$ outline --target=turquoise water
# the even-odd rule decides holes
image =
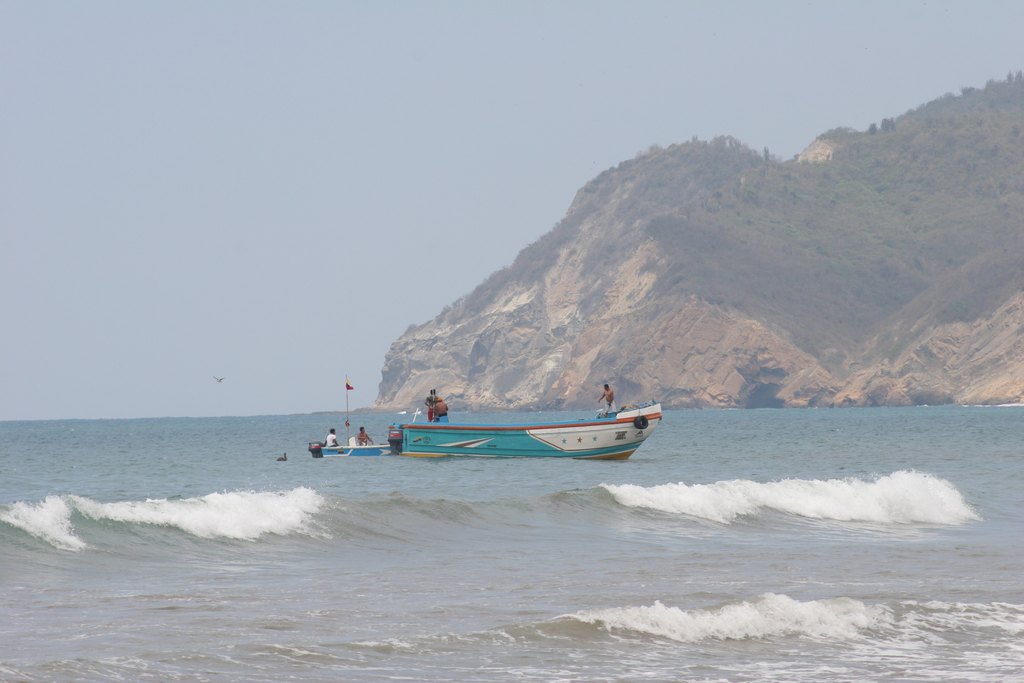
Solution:
[[[935,407],[906,409],[670,411],[653,436],[627,461],[366,458],[312,459],[304,448],[334,426],[344,435],[343,416],[321,415],[0,423],[0,680],[505,681],[632,681],[1011,680],[1024,671],[1024,493],[1024,409]],[[362,414],[352,420],[381,440],[392,415]],[[521,415],[458,415],[454,419],[522,421]],[[550,412],[544,419],[582,415]]]

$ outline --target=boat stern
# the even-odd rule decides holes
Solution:
[[[387,440],[390,445],[392,455],[402,455],[404,434],[402,426],[397,424],[393,424],[389,427]]]

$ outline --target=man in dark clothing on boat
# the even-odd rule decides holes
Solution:
[[[437,401],[436,389],[431,389],[428,396],[424,402],[427,407],[427,418],[428,422],[433,422],[435,415],[435,405]]]

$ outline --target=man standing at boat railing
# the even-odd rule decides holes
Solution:
[[[436,389],[431,389],[429,394],[425,401],[427,408],[427,418],[428,422],[448,422],[448,407],[443,397],[437,395]]]
[[[603,393],[599,400],[605,402],[605,407],[602,408],[602,413],[605,414],[616,412],[614,400],[614,390],[611,389],[609,384],[604,383]]]
[[[434,409],[436,402],[437,402],[436,389],[431,389],[427,398],[426,398],[424,403],[427,408],[427,422],[433,422],[435,414]]]
[[[448,414],[448,407],[444,398],[440,396],[437,396],[434,406],[434,421],[436,422],[449,423]]]

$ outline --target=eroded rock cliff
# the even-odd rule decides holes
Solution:
[[[607,171],[579,191],[563,221],[504,268],[428,323],[409,329],[388,351],[376,407],[401,410],[419,405],[432,387],[444,393],[455,409],[595,407],[604,381],[615,385],[621,403],[657,398],[672,407],[832,406],[1018,402],[1024,399],[1024,140],[1020,130],[1024,86],[1012,84],[934,102],[883,126],[884,133],[837,130],[819,139],[800,161],[778,163],[728,138],[657,149]]]

